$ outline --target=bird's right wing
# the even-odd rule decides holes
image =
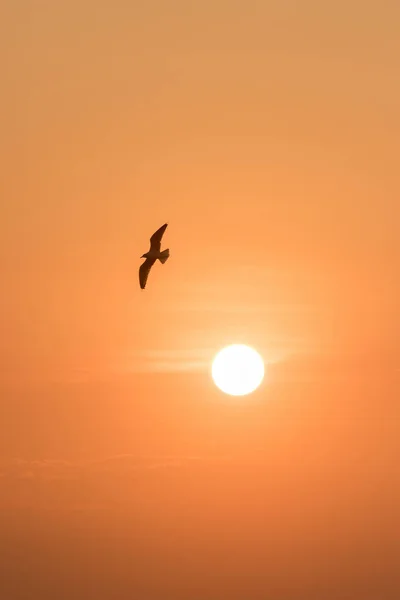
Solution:
[[[166,223],[162,226],[151,236],[150,241],[151,247],[151,251],[160,251],[161,245],[161,240],[166,228],[167,228],[168,224],[169,223]]]
[[[139,278],[141,290],[145,288],[149,273],[151,268],[155,261],[155,259],[153,259],[147,258],[142,264],[139,269]]]

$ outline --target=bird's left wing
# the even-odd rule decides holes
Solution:
[[[168,225],[168,223],[166,223],[162,226],[151,236],[150,241],[151,247],[151,251],[160,251],[161,245],[161,240],[164,233]]]
[[[139,278],[141,290],[145,288],[149,273],[151,268],[155,261],[155,259],[153,259],[147,258],[142,264],[139,269]]]

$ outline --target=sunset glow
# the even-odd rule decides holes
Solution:
[[[284,1],[170,0],[1,0],[0,17],[1,74],[0,369],[0,600],[400,600],[400,201],[400,2],[395,0]]]

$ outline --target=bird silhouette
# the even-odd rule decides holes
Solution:
[[[169,248],[161,252],[161,239],[168,225],[166,222],[165,224],[158,229],[150,238],[150,250],[140,257],[146,259],[139,269],[139,280],[141,289],[145,288],[150,270],[154,263],[158,260],[163,264],[166,262],[169,257]]]

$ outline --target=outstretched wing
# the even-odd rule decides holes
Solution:
[[[155,251],[159,252],[161,247],[161,240],[166,228],[167,228],[168,224],[169,223],[167,223],[162,226],[151,236],[150,241],[151,246],[150,247],[150,251]]]
[[[145,288],[149,273],[151,268],[155,261],[155,259],[153,259],[147,258],[141,265],[139,269],[139,278],[141,290]]]

